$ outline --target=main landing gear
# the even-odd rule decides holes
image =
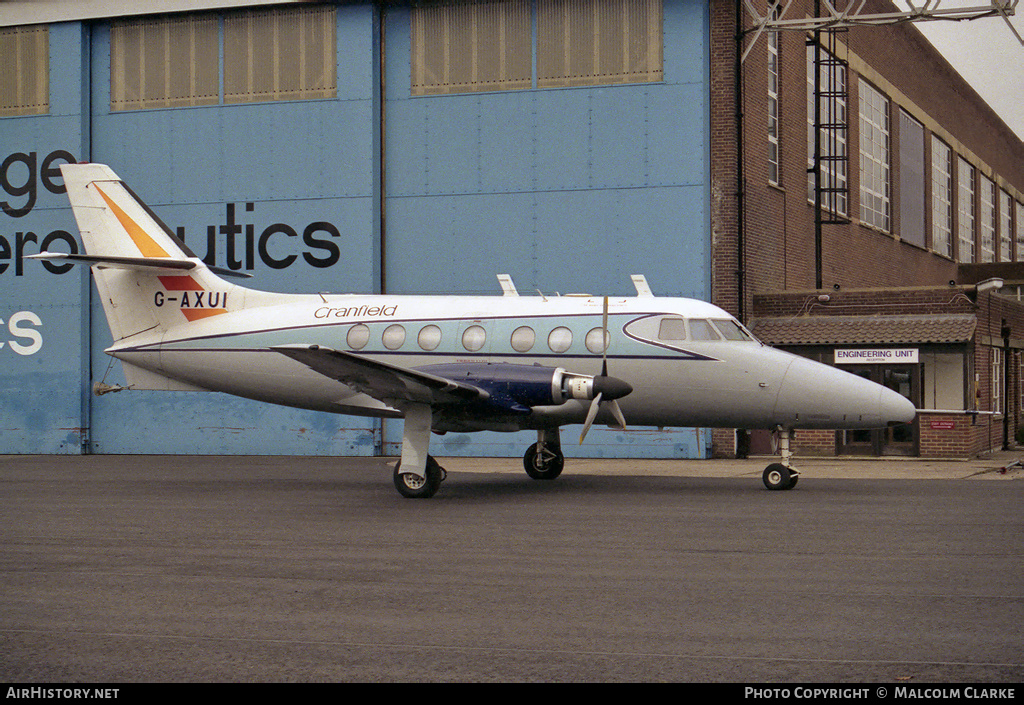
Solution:
[[[799,473],[790,463],[792,455],[790,448],[790,443],[793,433],[792,429],[780,429],[780,450],[782,458],[782,463],[772,463],[764,470],[762,478],[766,488],[773,491],[782,490],[789,490],[795,487],[799,477]]]
[[[560,450],[559,429],[538,430],[538,442],[527,449],[523,459],[525,471],[533,480],[553,480],[560,475],[564,467],[564,456]]]
[[[426,461],[425,476],[401,471],[401,459],[396,465],[394,471],[394,486],[403,497],[415,499],[420,498],[424,499],[432,497],[437,491],[446,477],[446,472],[433,457],[428,455]]]

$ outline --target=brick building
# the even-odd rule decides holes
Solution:
[[[803,29],[755,33],[753,16],[738,2],[713,2],[711,17],[713,298],[747,323],[762,340],[875,379],[904,393],[923,410],[914,426],[880,432],[797,434],[799,452],[964,457],[1013,444],[1021,421],[1021,349],[1024,345],[1024,310],[1017,295],[1024,267],[1024,144],[910,23],[813,32]],[[717,430],[714,441],[716,455],[745,450],[745,435]],[[898,10],[886,0],[870,0],[862,12],[873,15]],[[814,2],[794,2],[787,17],[814,16]],[[753,3],[763,17],[772,12],[765,0]],[[753,450],[765,450],[766,441],[754,434]]]

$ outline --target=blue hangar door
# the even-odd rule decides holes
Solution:
[[[630,274],[645,273],[657,295],[707,297],[710,289],[708,6],[698,0],[622,0],[579,3],[522,0],[502,3],[418,4],[412,7],[389,7],[385,19],[385,281],[389,293],[499,293],[496,273],[511,273],[519,291],[634,295]],[[574,429],[564,430],[564,450],[582,457],[703,457],[710,442],[706,429],[638,429],[626,433],[595,427],[582,448],[570,442]],[[437,455],[520,455],[536,436],[526,433],[448,434],[432,442]],[[397,453],[400,424],[385,425],[385,450]],[[494,340],[494,352],[508,340]]]
[[[279,292],[374,292],[380,279],[376,256],[379,241],[378,156],[374,15],[371,5],[313,5],[142,18],[94,25],[91,40],[91,161],[108,163],[201,258],[220,266],[254,275],[244,285]],[[221,394],[130,391],[91,398],[91,451],[101,453],[166,453],[372,455],[380,452],[380,426],[377,420],[280,407]],[[124,384],[118,362],[108,371],[109,358],[101,352],[111,342],[99,302],[92,302],[92,375],[108,384]],[[165,77],[162,66],[189,66]]]

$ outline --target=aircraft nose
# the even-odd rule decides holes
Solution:
[[[776,408],[777,414],[796,427],[811,428],[859,429],[876,428],[913,421],[917,411],[912,403],[897,392],[853,374],[805,358],[796,358],[790,365],[783,378]]]
[[[910,423],[916,418],[917,412],[915,405],[908,399],[902,395],[883,386],[879,401],[879,407],[881,419],[891,425]]]

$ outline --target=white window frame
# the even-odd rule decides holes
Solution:
[[[1005,262],[1013,261],[1012,252],[1013,234],[1012,229],[1013,207],[1013,200],[1005,189],[999,189],[999,202],[998,206],[999,218],[999,223],[1000,261]]]
[[[1016,245],[1016,260],[1020,261],[1024,260],[1024,203],[1017,200],[1015,210],[1015,223]]]
[[[957,224],[958,240],[958,261],[962,263],[973,263],[975,258],[975,207],[976,177],[974,167],[964,157],[957,155],[957,202],[958,220]]]
[[[861,222],[887,232],[891,231],[891,195],[890,103],[888,98],[862,78],[859,82],[860,150],[860,216]]]
[[[979,260],[983,263],[990,263],[995,261],[996,233],[996,183],[991,179],[983,174],[980,178],[980,208],[979,231],[981,255]]]
[[[953,243],[952,239],[953,223],[953,172],[952,148],[933,136],[932,141],[932,249],[937,253],[949,258],[953,257]]]

